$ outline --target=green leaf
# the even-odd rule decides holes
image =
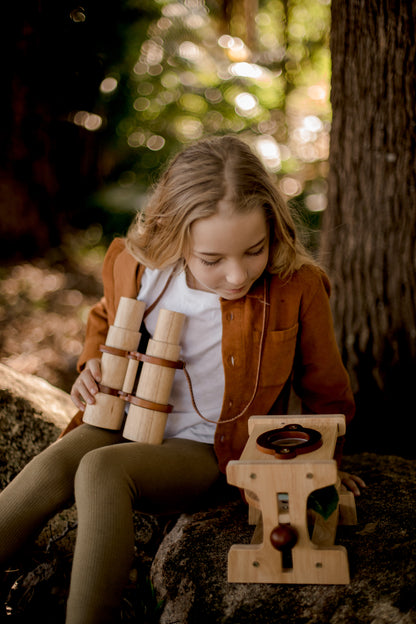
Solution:
[[[336,509],[339,501],[339,497],[337,489],[333,486],[329,486],[315,491],[310,494],[307,505],[309,509],[311,509],[321,515],[326,521]]]

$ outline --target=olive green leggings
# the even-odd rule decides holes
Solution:
[[[66,619],[67,624],[114,623],[119,621],[121,596],[132,564],[134,549],[133,509],[151,513],[177,513],[185,511],[216,483],[220,475],[212,445],[183,439],[170,439],[157,446],[125,441],[120,433],[97,428],[83,424],[63,437],[33,459],[0,494],[0,563],[4,563],[41,529],[49,518],[75,500],[78,514],[78,525]]]

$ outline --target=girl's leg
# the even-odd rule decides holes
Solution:
[[[79,462],[85,454],[93,449],[118,442],[122,439],[120,433],[96,428],[83,424],[46,449],[28,463],[25,467],[0,494],[0,563],[4,563],[22,547],[28,539],[38,532],[50,517],[73,501],[74,478]]]
[[[126,443],[90,452],[81,461],[75,480],[75,494],[78,512],[78,529],[67,610],[67,624],[115,623],[119,621],[121,596],[131,567],[134,550],[133,508],[150,512],[183,512],[216,482],[220,474],[215,456],[211,445],[180,439],[171,439],[158,446],[135,443]]]

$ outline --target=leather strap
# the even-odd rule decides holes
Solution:
[[[174,407],[169,404],[167,405],[154,402],[143,399],[134,395],[125,393],[121,390],[119,390],[106,386],[102,384],[98,384],[99,390],[101,393],[117,397],[125,401],[133,404],[137,406],[145,408],[149,410],[162,412],[166,413],[170,413]]]
[[[175,361],[150,355],[132,351],[127,354],[128,359],[134,359],[139,361],[153,364],[166,367],[178,369],[184,369],[184,362],[180,360],[179,361]]]
[[[143,399],[134,395],[124,393],[120,391],[119,396],[125,401],[135,405],[141,407],[145,408],[149,410],[162,412],[166,413],[170,413],[174,407],[169,404],[167,405],[154,402]]]
[[[101,346],[100,344],[99,350],[102,352],[121,357],[127,357],[129,352],[128,351],[102,344]]]
[[[106,386],[102,384],[98,384],[99,392],[101,392],[101,393],[113,396],[119,396],[119,390]]]
[[[105,345],[100,345],[99,349],[102,352],[121,357],[125,357],[139,361],[145,362],[161,366],[178,369],[184,369],[184,362],[179,360],[180,361],[175,361],[146,354],[135,351],[128,351]]]

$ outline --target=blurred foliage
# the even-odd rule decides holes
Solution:
[[[104,173],[102,184],[89,198],[89,217],[103,223],[102,211],[106,211],[105,232],[122,232],[130,221],[132,213],[141,208],[152,185],[170,157],[185,145],[206,135],[236,133],[249,143],[277,179],[281,190],[299,212],[302,221],[315,231],[319,226],[320,215],[326,204],[326,177],[329,142],[330,111],[329,98],[330,57],[328,44],[330,16],[329,0],[260,0],[253,15],[244,15],[243,10],[249,3],[209,0],[160,0],[141,2],[126,0],[119,3],[121,12],[140,6],[140,19],[120,20],[122,48],[113,63],[107,62],[92,110],[73,110],[70,120],[85,133],[100,133],[100,158]],[[80,17],[87,23],[90,18],[87,12]],[[316,236],[312,234],[311,245],[316,246]]]
[[[80,7],[67,0],[60,3],[45,0],[41,3],[26,3],[24,11],[15,3],[6,3],[3,16],[12,37],[0,41],[4,58],[14,59],[3,68],[4,97],[0,101],[2,152],[0,158],[0,257],[11,260],[35,258],[61,245],[68,231],[95,227],[94,241],[105,246],[114,234],[124,234],[134,212],[141,208],[155,180],[171,156],[187,144],[206,135],[235,133],[249,143],[278,181],[281,191],[291,202],[303,221],[316,230],[326,203],[326,180],[330,119],[329,88],[330,67],[329,38],[330,0],[120,0],[114,3],[85,0]],[[312,233],[310,243],[316,245],[317,235]]]

